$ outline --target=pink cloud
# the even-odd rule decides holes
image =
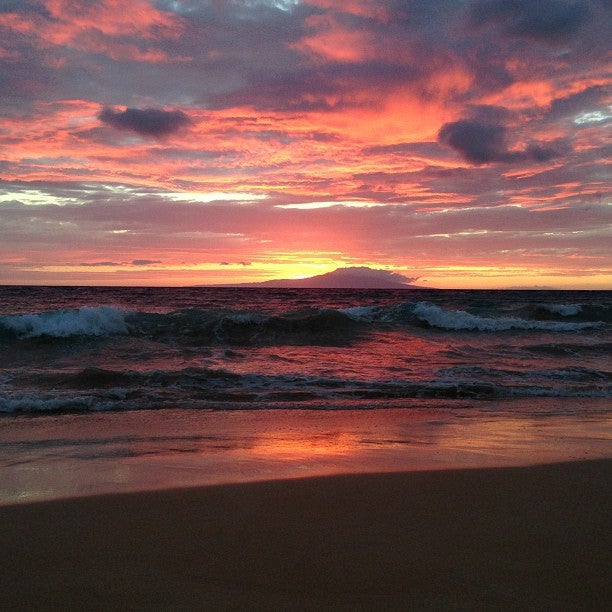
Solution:
[[[429,266],[432,279],[445,266],[513,266],[528,273],[563,266],[574,275],[610,268],[604,242],[609,220],[605,213],[610,191],[604,168],[610,153],[606,137],[610,119],[607,69],[609,8],[603,3],[549,1],[547,15],[538,15],[529,2],[435,0],[426,2],[308,0],[299,3],[249,2],[134,2],[69,0],[21,0],[0,9],[0,78],[5,85],[0,103],[0,263],[0,279],[19,273],[39,280],[71,264],[79,279],[111,274],[106,265],[78,266],[88,262],[116,263],[122,279],[179,273],[180,266],[208,266],[213,277],[243,273],[255,279],[279,260],[289,265],[307,256],[359,265]],[[45,261],[55,262],[55,271],[43,271]]]

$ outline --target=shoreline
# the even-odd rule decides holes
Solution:
[[[181,410],[139,411],[63,416],[15,417],[0,435],[0,454],[4,458],[0,471],[0,505],[103,494],[192,487],[354,473],[403,472],[490,467],[516,467],[565,461],[611,458],[612,423],[608,413],[601,413],[599,402],[581,405],[582,416],[540,416],[522,402],[505,403],[503,411],[491,412],[449,406],[332,411],[293,410],[223,411],[204,412]],[[556,402],[539,405],[545,411],[558,406]],[[567,406],[575,410],[576,403],[573,399]]]
[[[442,609],[606,609],[612,602],[612,515],[612,458],[512,467],[338,475],[130,493],[118,493],[0,506],[0,553],[3,562],[0,601],[2,609],[194,609],[359,610]]]

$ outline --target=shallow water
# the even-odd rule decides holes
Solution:
[[[253,409],[279,407],[353,408],[367,400],[372,408],[380,401],[422,398],[501,399],[552,397],[610,397],[612,393],[612,292],[576,292],[377,290],[334,290],[79,288],[4,288],[0,288],[0,411],[6,414],[173,408]]]
[[[0,504],[114,492],[132,491],[350,473],[508,466],[611,457],[612,419],[601,400],[548,400],[535,412],[527,400],[507,402],[502,412],[498,406],[485,404],[480,408],[444,405],[428,408],[328,411],[299,410],[209,411],[170,410],[117,412],[36,417],[18,416],[4,422],[0,436]],[[558,416],[558,403],[572,402],[573,407],[564,407],[565,416]]]
[[[610,398],[612,394],[612,293],[511,291],[178,289],[57,287],[0,287],[0,503],[98,493],[344,473],[514,465],[612,456]]]

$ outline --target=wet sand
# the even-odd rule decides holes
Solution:
[[[612,605],[612,517],[612,459],[526,467],[347,475],[76,498],[0,507],[0,610],[403,610],[410,609],[467,610],[483,609],[604,610]]]
[[[177,409],[27,417],[20,416],[4,420],[0,429],[0,505],[95,495],[337,475],[520,466],[604,458],[611,458],[612,420],[606,401],[547,398],[536,403],[521,401],[485,403],[461,409],[456,402],[434,408],[423,408],[421,399],[410,408],[347,410],[230,410],[206,411]]]

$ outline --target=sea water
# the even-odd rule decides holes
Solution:
[[[0,287],[0,498],[15,499],[33,478],[39,494],[67,466],[96,465],[110,471],[110,488],[117,487],[116,462],[145,457],[177,457],[195,473],[193,483],[236,480],[236,464],[243,478],[254,469],[254,478],[286,474],[287,464],[274,455],[275,467],[265,467],[254,451],[253,436],[273,435],[276,447],[288,445],[285,456],[299,457],[290,470],[332,453],[335,472],[339,456],[353,458],[363,449],[378,450],[379,469],[406,468],[404,460],[418,448],[421,465],[435,437],[438,451],[451,430],[455,448],[472,448],[468,441],[483,439],[483,428],[495,428],[495,441],[520,453],[520,438],[532,440],[516,423],[539,424],[539,444],[545,458],[558,458],[542,450],[558,444],[567,449],[572,426],[586,442],[572,453],[592,450],[598,456],[611,456],[609,406],[612,393],[612,291],[487,291],[216,288]],[[319,453],[308,441],[344,432],[353,431],[352,444]],[[149,479],[146,460],[137,476],[123,476],[128,484]],[[222,469],[219,448],[235,463]],[[95,491],[101,474],[92,475]],[[560,422],[566,424],[565,434],[559,433]],[[387,463],[379,464],[384,450]]]

